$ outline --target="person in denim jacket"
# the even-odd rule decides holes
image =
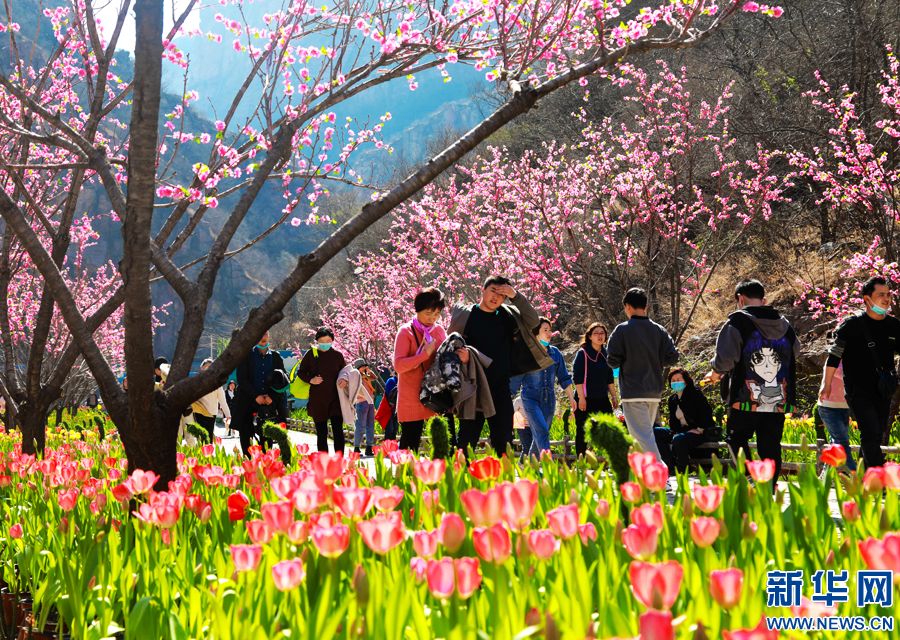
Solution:
[[[540,370],[513,377],[510,381],[510,392],[513,396],[521,390],[521,400],[533,439],[529,454],[539,456],[542,451],[550,449],[550,425],[555,414],[556,404],[555,387],[557,383],[566,393],[572,410],[576,407],[572,377],[568,370],[563,356],[559,349],[549,344],[552,334],[552,324],[548,318],[542,316],[533,332],[553,361],[552,365]]]

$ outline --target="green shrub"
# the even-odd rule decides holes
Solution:
[[[603,454],[620,483],[624,482],[628,479],[629,467],[627,458],[630,448],[634,441],[624,425],[614,415],[599,413],[589,417],[589,422],[587,426],[589,435],[595,449]]]
[[[186,423],[186,429],[187,433],[194,437],[200,444],[211,444],[211,440],[208,431],[195,423]]]
[[[292,460],[292,446],[287,431],[278,424],[271,422],[266,422],[263,427],[263,432],[262,434],[264,438],[270,440],[279,447],[281,458],[283,463],[286,467],[290,465]]]
[[[432,459],[448,459],[450,456],[450,446],[447,420],[442,416],[437,416],[431,419],[430,428],[432,447]]]

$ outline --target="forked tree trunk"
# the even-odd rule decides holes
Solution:
[[[48,414],[48,407],[26,404],[19,409],[18,421],[22,434],[22,453],[33,455],[42,455],[46,444],[46,421]]]

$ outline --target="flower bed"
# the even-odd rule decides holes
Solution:
[[[531,634],[549,637],[745,638],[739,630],[756,628],[764,615],[834,614],[891,615],[874,604],[858,610],[854,601],[831,608],[805,602],[795,609],[766,608],[766,571],[800,569],[808,574],[804,596],[811,596],[810,576],[818,569],[890,568],[900,574],[900,526],[900,464],[868,472],[864,481],[852,478],[837,488],[846,520],[832,519],[827,497],[835,478],[830,472],[823,482],[807,469],[790,486],[790,504],[771,494],[771,464],[753,463],[753,480],[732,469],[725,478],[719,468],[690,488],[684,477],[673,507],[666,501],[664,468],[643,456],[631,454],[632,480],[620,486],[588,460],[571,467],[548,460],[518,466],[507,460],[420,460],[403,451],[380,451],[370,470],[357,460],[301,451],[287,469],[276,449],[245,461],[211,445],[179,453],[179,475],[166,492],[153,492],[154,475],[138,471],[127,477],[121,446],[113,439],[95,443],[52,436],[44,460],[21,455],[16,435],[1,435],[0,444],[0,561],[2,565],[4,622],[8,631],[27,625],[81,638],[255,638],[290,637],[330,638],[525,637]]]

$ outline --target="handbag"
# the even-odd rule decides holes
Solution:
[[[892,368],[886,370],[880,363],[876,349],[876,344],[869,331],[866,325],[862,313],[859,317],[860,326],[870,354],[873,361],[878,379],[877,386],[877,390],[880,396],[884,399],[888,399],[892,398],[898,386],[898,379],[896,371]]]

